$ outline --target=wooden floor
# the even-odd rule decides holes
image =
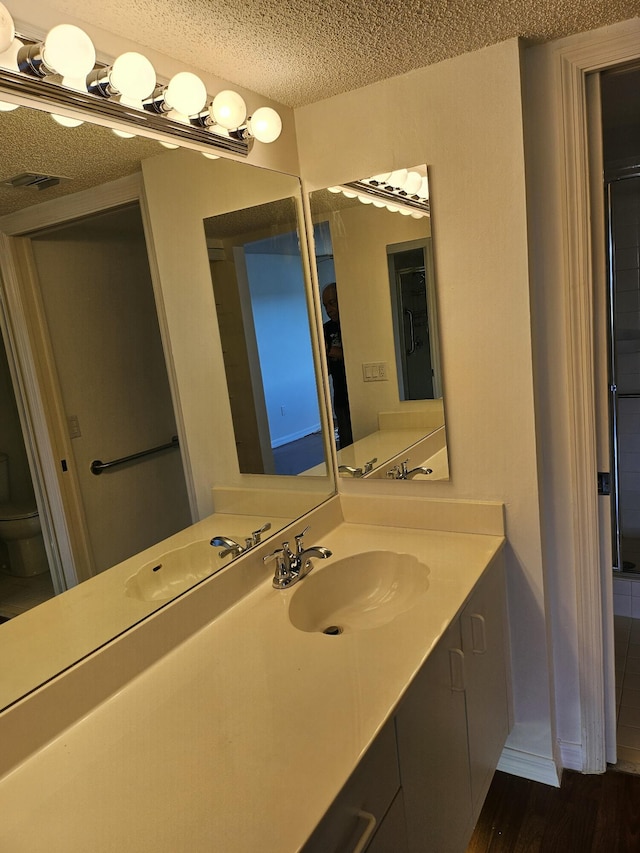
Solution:
[[[557,788],[533,782],[500,772],[496,773],[467,853],[592,853],[640,853],[640,776],[609,770],[603,775],[584,775],[570,771],[564,771],[561,788]]]

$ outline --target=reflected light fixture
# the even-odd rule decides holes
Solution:
[[[418,218],[430,215],[430,209],[428,189],[428,178],[417,169],[403,169],[328,188],[331,193],[341,193],[346,197],[351,199],[356,198],[364,204],[371,204],[377,208],[385,208],[390,212]]]
[[[9,49],[13,42],[15,37],[15,28],[13,20],[7,8],[0,2],[0,54],[2,54]]]
[[[258,107],[247,119],[247,109],[244,99],[237,92],[222,90],[210,102],[204,82],[196,75],[187,71],[176,74],[166,84],[157,81],[154,68],[146,57],[134,51],[123,53],[111,63],[97,63],[95,49],[89,36],[77,26],[63,23],[53,27],[43,39],[37,40],[16,34],[14,21],[6,6],[0,1],[0,85],[10,96],[39,98],[59,122],[71,127],[83,123],[76,115],[84,111],[102,116],[117,134],[123,138],[156,134],[177,138],[176,144],[164,140],[165,147],[180,147],[180,142],[190,147],[211,147],[243,155],[248,153],[254,141],[269,143],[278,139],[282,130],[282,119],[272,107]],[[0,113],[17,108],[12,102],[1,100]]]

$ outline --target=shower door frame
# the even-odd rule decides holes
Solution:
[[[615,331],[616,327],[616,278],[612,207],[613,209],[612,189],[615,184],[625,180],[640,179],[640,163],[635,163],[629,166],[623,166],[611,170],[605,169],[604,179],[606,195],[606,230],[608,290],[609,356],[610,429],[611,471],[611,508],[613,559],[613,570],[617,573],[624,571],[621,542],[622,536],[620,497],[620,451],[618,431],[619,411],[619,400],[623,398],[640,398],[640,391],[631,393],[619,393],[617,385],[617,360]]]

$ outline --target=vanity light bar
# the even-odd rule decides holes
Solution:
[[[159,114],[133,108],[113,100],[98,98],[89,94],[46,81],[0,68],[0,98],[15,96],[30,106],[41,109],[43,104],[52,114],[62,110],[81,120],[87,113],[100,116],[108,126],[118,127],[125,123],[136,134],[149,137],[171,137],[179,144],[199,143],[204,146],[247,156],[250,149],[250,141],[214,134],[205,129],[171,120]]]
[[[72,127],[85,118],[79,111],[98,114],[122,136],[129,135],[118,126],[122,122],[141,135],[159,134],[176,138],[184,145],[195,142],[213,148],[246,155],[255,140],[269,144],[280,136],[282,122],[277,112],[269,107],[261,107],[248,117],[242,96],[230,90],[221,91],[209,105],[205,84],[192,72],[178,72],[165,84],[156,81],[155,72],[149,60],[139,53],[129,52],[117,57],[112,64],[97,63],[95,49],[88,35],[74,25],[63,24],[53,27],[42,41],[17,35],[10,13],[0,1],[0,72],[5,94],[39,99],[57,120]],[[2,101],[2,110],[10,109],[13,101]],[[62,108],[65,113],[55,115]]]

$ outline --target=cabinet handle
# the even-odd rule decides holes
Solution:
[[[449,650],[451,691],[462,692],[465,690],[464,675],[464,654],[462,650],[454,648]]]
[[[376,817],[371,813],[363,810],[359,810],[356,815],[359,820],[364,820],[366,823],[364,830],[362,834],[350,853],[363,853],[376,827],[377,821]]]
[[[485,621],[484,617],[480,614],[471,614],[471,621],[472,649],[475,654],[484,654],[487,650],[486,638]]]

